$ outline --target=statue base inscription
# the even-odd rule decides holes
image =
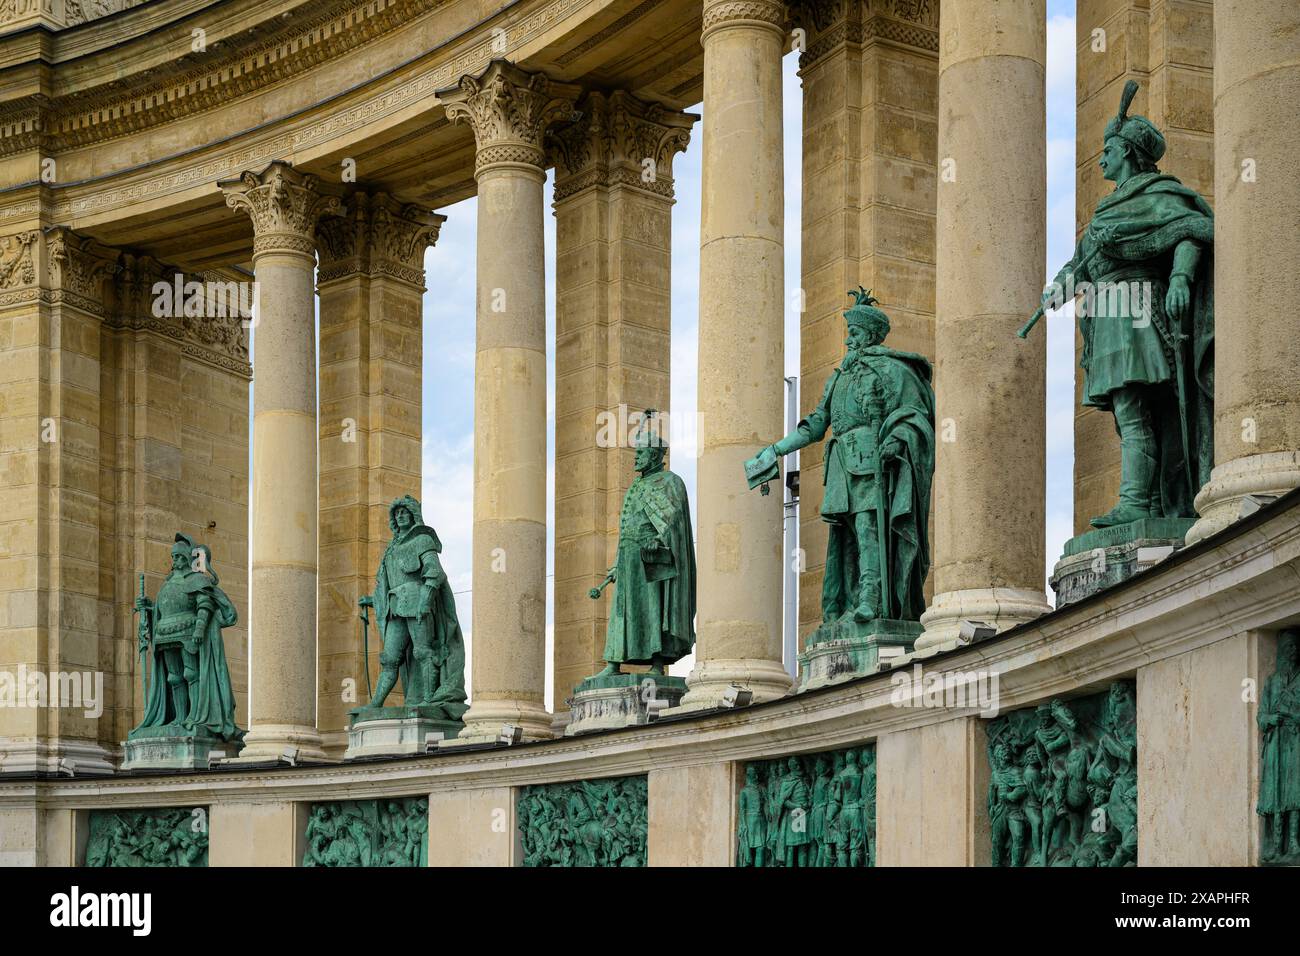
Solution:
[[[799,691],[805,691],[876,673],[879,663],[912,652],[917,637],[925,630],[919,622],[885,619],[878,619],[863,623],[853,620],[851,613],[840,620],[819,627],[809,636],[803,653],[799,655],[800,684]]]
[[[433,708],[396,706],[376,708],[362,707],[351,712],[348,733],[348,746],[343,756],[345,761],[375,757],[420,754],[425,752],[429,735],[434,734],[437,740],[453,740],[463,728],[462,721],[450,721],[429,712]]]
[[[621,673],[605,677],[589,677],[576,686],[571,703],[571,717],[564,731],[566,737],[599,730],[614,729],[648,722],[649,700],[667,700],[667,707],[676,707],[687,690],[685,678],[644,673]]]
[[[213,737],[162,733],[145,737],[138,732],[134,738],[126,740],[123,745],[124,759],[121,769],[125,771],[138,770],[182,770],[207,769],[211,757],[235,758],[242,749],[242,743],[231,741],[223,741]],[[149,728],[164,731],[168,728]]]
[[[1139,570],[1139,549],[1179,549],[1183,547],[1185,536],[1195,519],[1169,518],[1147,518],[1125,524],[1094,530],[1070,539],[1066,542],[1062,559],[1055,565],[1050,583],[1056,593],[1056,606],[1060,608],[1126,580]]]

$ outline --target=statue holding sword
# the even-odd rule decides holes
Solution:
[[[1213,217],[1205,199],[1156,167],[1166,150],[1165,138],[1147,118],[1127,113],[1139,85],[1130,80],[1123,92],[1119,112],[1107,125],[1100,165],[1104,178],[1115,183],[1115,190],[1101,200],[1072,257],[1044,291],[1040,308],[1018,333],[1023,339],[1046,310],[1059,307],[1078,294],[1076,309],[1083,339],[1084,405],[1112,411],[1121,445],[1121,479],[1118,502],[1110,511],[1090,520],[1099,529],[1151,518],[1194,518],[1193,497],[1208,479],[1213,462]]]

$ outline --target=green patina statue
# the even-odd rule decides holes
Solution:
[[[94,810],[90,812],[84,865],[88,867],[206,867],[208,862],[207,812],[205,808],[171,808],[154,810],[124,811]]]
[[[1137,794],[1135,685],[1130,681],[1116,681],[1105,694],[1065,701],[1057,700],[997,717],[988,724],[988,755],[990,770],[988,805],[991,833],[991,857],[993,866],[1134,866],[1137,858]]]
[[[516,811],[523,852],[523,865],[530,867],[645,867],[647,857],[647,778],[643,776],[528,786],[520,789]]]
[[[173,567],[153,602],[144,595],[144,575],[140,579],[140,593],[134,605],[140,616],[138,631],[142,684],[145,680],[146,657],[152,658],[152,671],[144,691],[145,708],[141,723],[129,732],[128,741],[159,737],[198,738],[240,743],[246,733],[235,724],[235,700],[220,630],[237,623],[236,609],[220,586],[208,548],[177,532],[171,554]]]
[[[858,867],[875,866],[876,792],[875,748],[870,746],[833,752],[788,757],[747,763],[744,782],[737,799],[737,865],[744,867]]]
[[[305,834],[306,846],[302,860],[304,867],[425,867],[428,862],[428,800],[424,797],[318,803],[313,805]]]
[[[920,355],[894,350],[882,344],[890,329],[890,321],[867,290],[857,290],[854,306],[844,313],[848,326],[846,358],[828,380],[817,408],[792,432],[745,464],[750,488],[777,478],[777,459],[832,434],[824,454],[822,519],[830,524],[822,598],[823,623],[830,624],[843,618],[862,623],[878,620],[917,621],[926,605],[923,589],[929,566],[928,514],[934,463],[934,399],[929,362]]]
[[[634,438],[636,469],[639,473],[625,495],[620,516],[617,558],[601,585],[590,590],[589,597],[598,600],[605,586],[614,582],[616,589],[609,617],[603,658],[608,666],[594,677],[598,679],[619,674],[621,664],[649,664],[651,675],[663,675],[665,666],[691,653],[695,640],[696,574],[693,538],[686,488],[680,477],[664,467],[667,442],[655,427],[655,410],[649,409]]]
[[[1121,445],[1121,480],[1118,504],[1107,513],[1090,520],[1093,527],[1110,527],[1149,518],[1195,519],[1193,498],[1208,478],[1213,462],[1213,216],[1203,197],[1156,168],[1166,149],[1165,138],[1146,117],[1126,115],[1138,84],[1128,81],[1118,115],[1107,125],[1100,165],[1104,178],[1115,183],[1114,191],[1101,200],[1072,257],[1044,292],[1041,308],[1058,308],[1075,295],[1084,296],[1076,309],[1083,340],[1084,405],[1112,411]]]
[[[1261,863],[1277,865],[1300,865],[1300,631],[1284,630],[1278,635],[1276,671],[1266,680],[1259,704],[1257,721],[1261,734],[1260,786],[1257,811],[1263,822]]]
[[[380,679],[369,704],[352,712],[359,719],[383,713],[384,703],[400,677],[405,700],[404,712],[441,720],[459,721],[467,708],[464,681],[465,649],[451,588],[440,561],[441,543],[435,531],[423,524],[420,503],[410,495],[394,500],[389,507],[389,525],[393,536],[381,559],[373,595],[363,596],[358,603],[364,608],[374,608],[376,626],[383,642]]]

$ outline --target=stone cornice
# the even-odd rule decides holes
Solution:
[[[463,76],[455,87],[439,91],[438,95],[452,123],[466,122],[473,130],[476,144],[476,174],[493,165],[526,165],[545,168],[544,138],[552,124],[579,119],[574,106],[580,89],[570,84],[554,82],[543,74],[528,72],[504,60],[493,60],[479,76]]]
[[[414,205],[403,205],[387,194],[358,192],[349,197],[343,216],[325,218],[316,226],[320,256],[317,278],[318,285],[354,274],[395,278],[424,289],[424,250],[435,244],[445,217]]]
[[[254,257],[266,253],[295,253],[313,257],[317,224],[322,216],[335,215],[342,211],[338,197],[321,193],[317,177],[299,172],[287,163],[274,161],[260,173],[244,172],[238,179],[220,183],[229,207],[247,213],[254,224]]]
[[[676,154],[686,149],[696,115],[667,109],[660,104],[641,100],[624,91],[608,94],[592,91],[579,104],[580,120],[556,133],[550,140],[551,156],[557,168],[554,199],[558,202],[592,186],[626,185],[667,198],[673,197],[672,163]]]

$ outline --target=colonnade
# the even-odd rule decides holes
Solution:
[[[939,24],[938,159],[937,213],[935,354],[938,443],[935,512],[934,593],[918,648],[925,653],[953,646],[961,620],[978,618],[1003,630],[1044,613],[1045,336],[1019,343],[1012,334],[1042,290],[1045,257],[1044,0],[944,0]],[[711,708],[734,683],[764,700],[790,691],[781,660],[781,499],[746,492],[741,462],[782,432],[784,257],[781,61],[787,46],[787,9],[775,0],[705,0],[704,15],[703,197],[700,256],[699,403],[704,429],[698,469],[698,645],[684,708]],[[555,733],[545,705],[546,369],[543,197],[548,135],[578,125],[583,89],[498,60],[439,96],[450,120],[473,129],[479,201],[475,389],[473,676],[465,739],[490,739],[508,722],[535,740]],[[1299,16],[1290,0],[1236,4],[1219,0],[1215,7],[1218,352],[1216,469],[1197,502],[1202,517],[1192,540],[1229,524],[1244,493],[1279,493],[1300,484],[1300,353],[1265,320],[1283,316],[1300,252],[1300,175],[1286,159],[1300,75],[1284,39]],[[226,183],[229,203],[254,217],[256,273],[262,288],[254,430],[252,703],[251,753],[266,756],[285,746],[321,753],[313,715],[318,572],[315,462],[311,260],[316,223],[338,204],[285,164]],[[607,353],[597,392],[560,398],[556,416],[616,400]],[[639,111],[638,118],[683,149],[689,118]],[[591,522],[584,547],[608,547],[609,525]],[[1255,183],[1236,179],[1246,153],[1264,170]],[[579,661],[600,636],[579,628]],[[1247,418],[1258,426],[1256,440],[1241,438]],[[584,446],[598,456],[594,420]],[[804,382],[804,395],[819,396],[821,382]],[[666,394],[666,372],[648,390]],[[592,332],[605,335],[614,319],[604,318]]]

